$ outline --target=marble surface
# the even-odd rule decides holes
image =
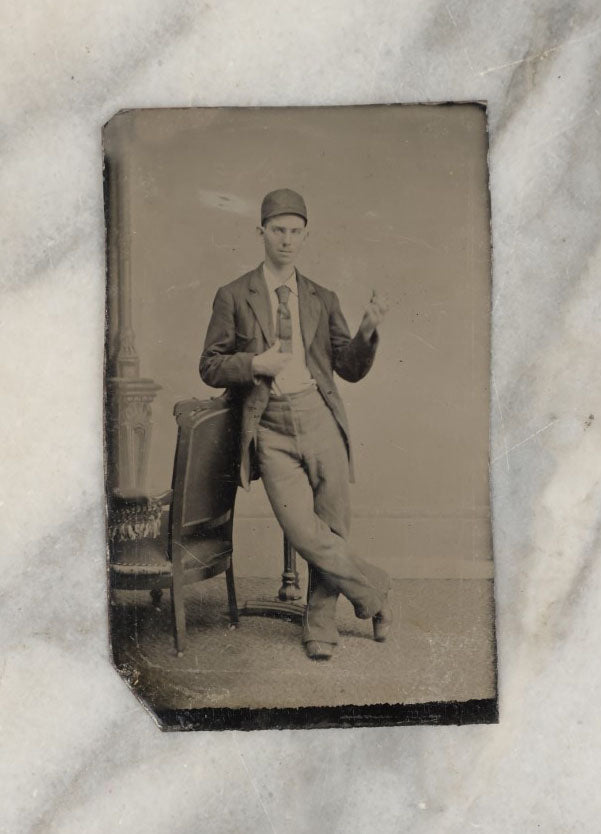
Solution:
[[[44,3],[7,1],[1,10],[2,112],[2,280],[0,337],[2,348],[2,659],[0,667],[0,832],[340,832],[591,832],[599,829],[601,639],[599,537],[601,435],[599,238],[601,191],[601,17],[596,0],[500,2],[414,0],[286,3],[271,0],[80,2]],[[238,105],[452,100],[489,101],[494,263],[494,306],[492,464],[500,668],[500,725],[238,733],[162,734],[125,688],[108,663],[102,522],[101,383],[104,290],[100,126],[119,108],[172,105]]]

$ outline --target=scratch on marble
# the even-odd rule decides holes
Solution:
[[[244,768],[262,809],[269,824],[271,830],[273,834],[277,834],[271,819],[263,802],[258,789],[250,771],[247,766],[243,755],[239,748],[236,733],[233,736],[235,746],[236,746],[238,754],[242,762]]]
[[[544,60],[549,55],[565,46],[581,42],[595,36],[601,31],[601,26],[580,37],[565,40],[534,55],[503,64],[487,68],[478,73],[481,78],[490,73],[517,66],[526,63],[532,63],[540,60]]]
[[[468,49],[464,46],[462,34],[448,5],[445,2],[445,8],[452,23],[454,27],[458,34],[460,41],[462,45],[462,49],[465,54],[469,67],[472,72],[475,72],[475,68],[471,60]]]
[[[547,424],[531,434],[519,442],[508,448],[506,447],[504,454],[498,456],[492,460],[493,464],[501,458],[507,456],[507,457],[516,449],[524,445],[551,427],[557,420],[552,420]]]
[[[595,109],[593,113],[588,114],[584,117],[580,118],[576,118],[569,122],[569,124],[560,130],[545,136],[545,137],[527,146],[530,150],[531,149],[547,145],[557,138],[573,130],[577,127],[588,122],[596,116],[600,115],[599,111]]]
[[[372,68],[370,88],[370,96],[373,95],[376,88],[377,79],[377,75],[380,70],[381,62],[381,53],[383,44],[385,39],[385,34],[379,40],[376,52],[376,57],[373,63]]]

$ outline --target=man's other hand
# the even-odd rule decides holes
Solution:
[[[291,358],[291,353],[280,353],[280,341],[276,339],[276,342],[266,351],[253,357],[252,364],[253,374],[257,376],[264,376],[272,378],[276,377],[286,366]]]
[[[359,330],[367,342],[370,340],[376,328],[380,325],[389,309],[389,303],[385,296],[379,296],[376,290],[373,290],[371,298],[367,306],[360,325]]]

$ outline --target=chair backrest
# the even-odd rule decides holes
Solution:
[[[171,536],[176,539],[212,527],[224,524],[231,519],[238,481],[240,434],[238,413],[223,397],[210,400],[202,401],[195,399],[178,402],[173,410],[179,425],[172,484],[173,494],[171,508]]]

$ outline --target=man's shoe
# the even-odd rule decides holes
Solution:
[[[333,648],[332,644],[315,641],[308,641],[305,645],[306,652],[308,657],[314,660],[327,660],[333,655]]]
[[[372,619],[373,626],[374,640],[378,642],[384,642],[389,634],[393,619],[392,610],[387,600],[386,600],[377,614]]]

